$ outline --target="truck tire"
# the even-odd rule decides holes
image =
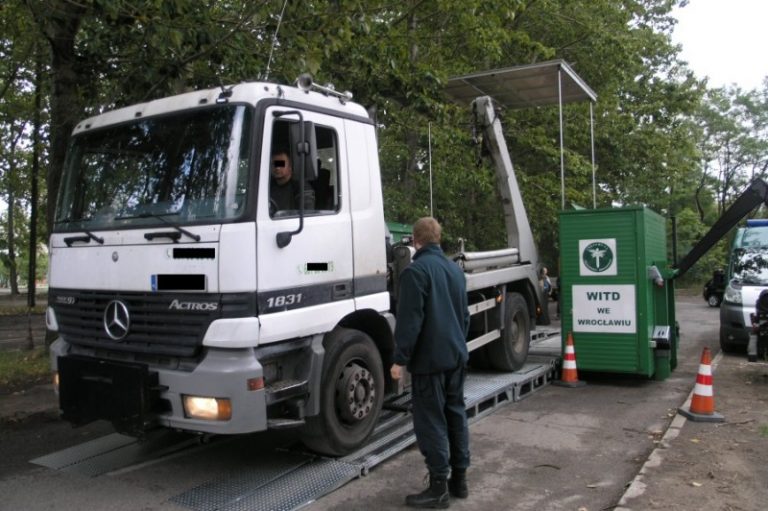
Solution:
[[[381,411],[384,394],[384,375],[381,357],[371,338],[361,331],[341,328],[331,333],[326,341],[320,392],[320,415],[308,418],[302,432],[302,442],[309,448],[324,455],[341,456],[350,453],[363,444],[371,434]]]
[[[505,298],[504,305],[504,324],[501,333],[501,338],[489,344],[487,353],[489,361],[494,369],[505,371],[516,371],[522,367],[528,355],[530,340],[530,330],[531,320],[525,299],[518,293],[508,293]]]
[[[469,353],[469,366],[474,369],[479,370],[486,370],[491,368],[491,364],[487,352],[487,345],[481,347],[474,350]]]

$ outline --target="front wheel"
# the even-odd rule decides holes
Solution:
[[[495,369],[505,371],[515,371],[521,368],[527,358],[530,342],[531,319],[525,299],[518,293],[508,293],[505,297],[504,308],[504,323],[500,338],[488,345],[488,360]]]
[[[719,296],[715,294],[711,294],[707,299],[707,302],[710,307],[719,307],[721,300]]]
[[[309,448],[319,453],[334,456],[341,456],[353,451],[365,442],[370,435],[378,419],[382,407],[384,392],[384,377],[381,357],[375,345],[369,336],[360,331],[348,329],[336,329],[324,343],[326,348],[320,392],[320,415],[308,418],[303,430],[302,441]]]
[[[725,353],[733,353],[737,351],[737,347],[736,344],[728,340],[728,336],[721,327],[719,338],[719,342],[721,350]]]

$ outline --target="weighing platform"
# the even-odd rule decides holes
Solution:
[[[171,498],[171,502],[196,511],[288,511],[303,507],[349,482],[368,473],[370,469],[416,442],[408,407],[410,396],[406,395],[385,404],[380,421],[369,442],[357,451],[343,458],[331,459],[307,452],[297,443],[277,448],[262,455],[250,466],[232,473],[216,472],[210,480]],[[202,443],[200,436],[166,430],[160,430],[149,435],[142,441],[116,433],[32,460],[36,464],[57,470],[72,472],[93,477],[159,462],[168,457],[185,455],[223,443],[235,441],[238,437],[215,437],[210,445]],[[531,351],[526,364],[516,373],[482,372],[472,371],[466,376],[465,397],[470,424],[492,413],[502,405],[521,400],[541,389],[557,377],[560,348],[559,331],[532,331]]]

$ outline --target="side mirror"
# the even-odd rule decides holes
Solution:
[[[318,175],[317,164],[317,147],[314,124],[312,122],[300,120],[298,123],[292,123],[290,127],[291,147],[291,158],[294,163],[294,168],[303,171],[303,178],[304,182],[316,180]]]

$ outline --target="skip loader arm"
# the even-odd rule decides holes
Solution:
[[[497,186],[502,198],[502,203],[507,233],[508,246],[518,248],[521,262],[531,263],[533,267],[537,269],[538,259],[537,252],[517,180],[504,136],[501,123],[494,107],[492,98],[488,96],[482,96],[473,101],[472,108],[477,120],[483,131],[483,135],[492,159],[497,179]]]
[[[756,207],[762,203],[768,205],[768,183],[757,177],[715,223],[699,242],[693,248],[676,266],[674,277],[682,276],[686,272],[733,227],[745,216]]]

